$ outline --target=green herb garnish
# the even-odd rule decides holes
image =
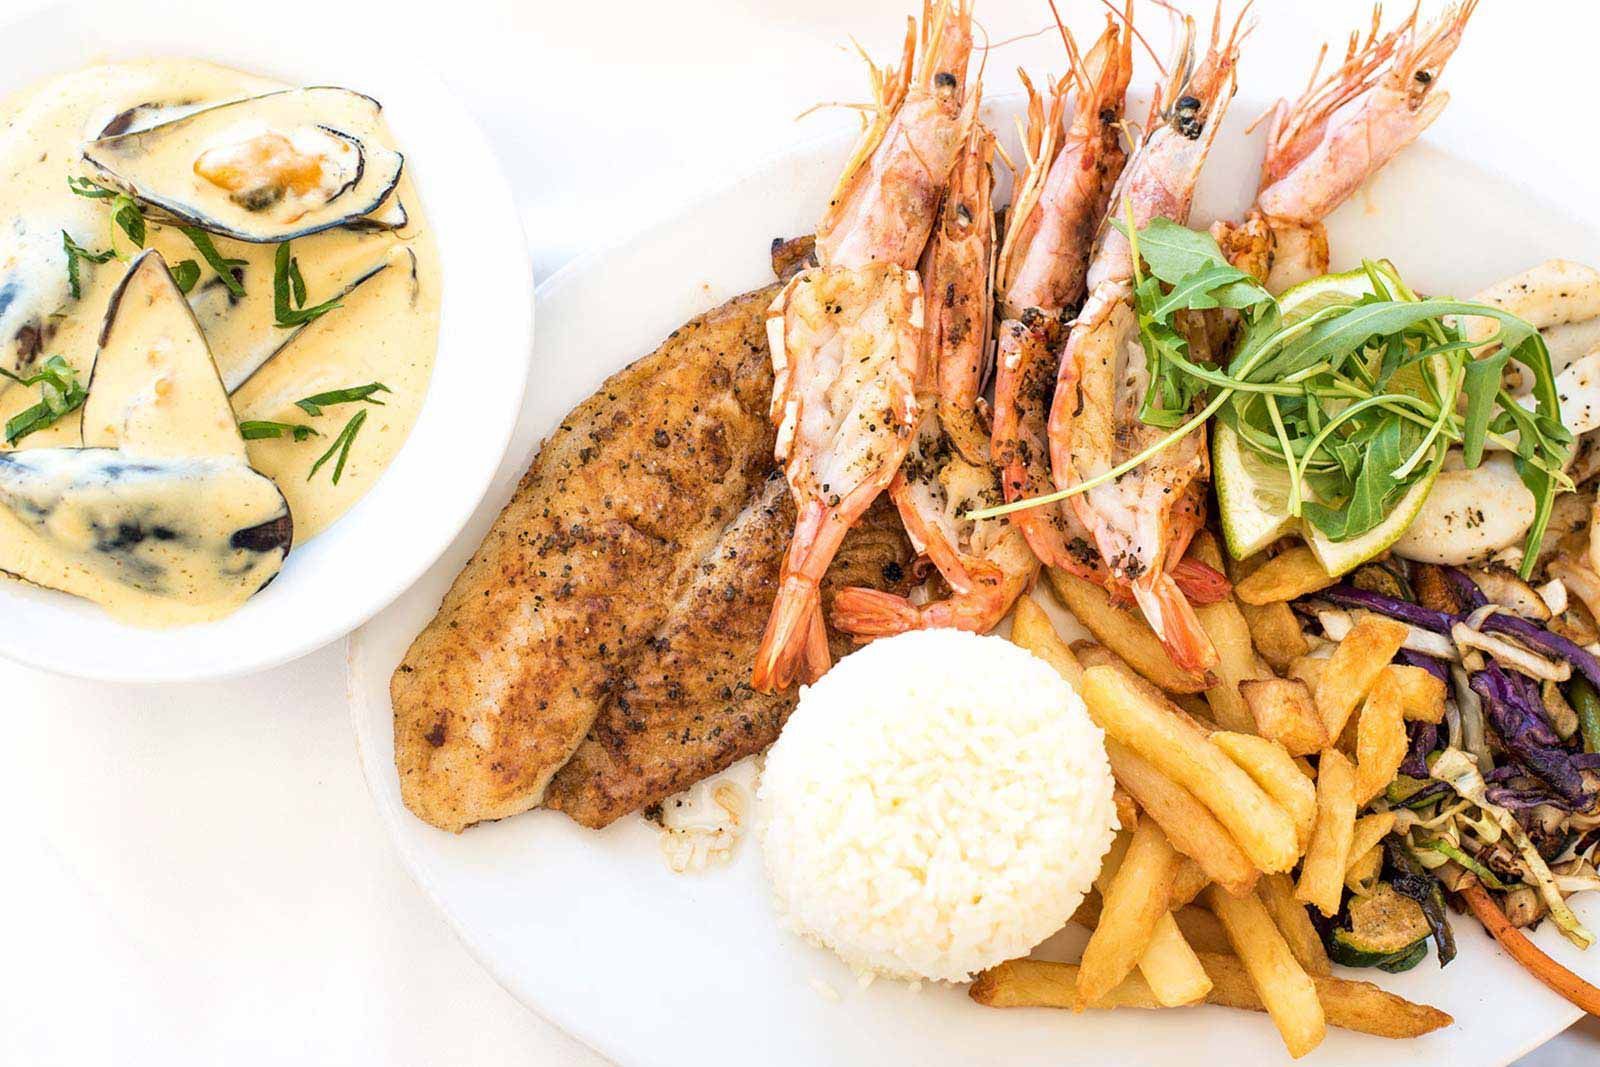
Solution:
[[[337,453],[338,457],[331,476],[332,483],[337,485],[344,469],[353,442],[368,414],[366,409],[356,411],[330,446],[313,464],[307,476],[308,482],[327,461]]]
[[[53,356],[45,360],[34,373],[24,377],[0,367],[0,375],[26,387],[40,385],[41,398],[39,402],[11,417],[5,424],[6,444],[12,445],[32,433],[46,428],[82,405],[88,393],[78,381],[76,371],[61,356]]]
[[[175,283],[182,293],[186,295],[191,291],[198,280],[200,272],[198,264],[193,259],[185,259],[171,266],[171,274]]]
[[[1229,264],[1212,237],[1160,218],[1137,230],[1130,219],[1113,223],[1131,242],[1135,310],[1150,381],[1138,415],[1145,424],[1172,430],[1136,456],[1067,490],[970,513],[969,518],[987,518],[1074,496],[1129,473],[1215,416],[1234,430],[1245,445],[1288,474],[1289,514],[1308,520],[1333,542],[1356,538],[1379,525],[1413,485],[1443,463],[1448,447],[1459,444],[1466,467],[1477,467],[1488,444],[1513,452],[1518,475],[1537,500],[1536,518],[1527,535],[1522,572],[1531,573],[1556,494],[1574,487],[1562,468],[1573,438],[1561,422],[1549,352],[1536,327],[1500,309],[1465,301],[1418,298],[1387,264],[1365,262],[1372,293],[1326,306],[1287,326],[1277,301],[1261,284]],[[1240,312],[1239,341],[1226,368],[1195,363],[1177,320],[1180,313],[1226,307]],[[1509,360],[1528,368],[1533,378],[1534,410],[1525,409],[1502,385],[1501,373]],[[1485,341],[1468,340],[1454,320],[1461,316],[1493,319],[1500,329]],[[1491,349],[1494,354],[1475,360],[1472,352]]]
[[[312,436],[320,436],[319,432],[309,425],[260,420],[247,420],[237,423],[243,440],[275,439],[281,437],[286,433],[290,434],[295,442],[300,442]]]
[[[99,184],[88,178],[74,176],[68,178],[68,184],[71,191],[77,195],[93,199],[109,199],[118,195],[117,191]]]
[[[312,417],[322,415],[322,407],[361,401],[383,407],[383,402],[374,398],[375,393],[392,391],[381,382],[373,382],[365,385],[323,392],[297,401],[295,405]]]
[[[141,210],[133,199],[123,194],[117,194],[112,202],[111,219],[115,226],[119,227],[136,246],[143,248],[147,233],[146,221]]]
[[[306,288],[297,263],[291,252],[291,242],[285,241],[277,247],[274,265],[274,309],[276,324],[284,328],[301,326],[341,306],[338,296],[312,307],[305,307]]]
[[[115,254],[114,250],[95,252],[81,248],[64,229],[62,233],[63,248],[67,257],[67,271],[70,294],[74,300],[81,298],[81,285],[80,266],[81,262],[100,264],[109,261]]]
[[[184,225],[177,228],[189,239],[201,256],[217,275],[235,298],[241,298],[246,294],[242,281],[234,275],[233,268],[244,265],[246,261],[242,259],[231,259],[223,257],[216,248],[209,234],[196,227]]]

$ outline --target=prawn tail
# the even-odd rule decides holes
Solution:
[[[1196,559],[1186,557],[1176,562],[1171,571],[1171,578],[1191,605],[1204,605],[1216,603],[1226,599],[1232,592],[1232,584],[1223,573]]]
[[[1218,655],[1210,639],[1204,630],[1194,609],[1172,577],[1161,570],[1153,570],[1132,584],[1133,596],[1146,619],[1178,667],[1206,677],[1218,663]]]
[[[922,624],[919,609],[904,597],[874,589],[862,587],[848,587],[838,592],[833,601],[832,621],[835,627],[862,641],[901,633],[920,628]]]
[[[817,666],[815,629],[820,620],[820,593],[817,585],[800,573],[786,574],[781,582],[762,641],[756,654],[751,684],[757,691],[770,693],[786,688],[795,682],[803,666],[814,673]],[[822,655],[826,657],[826,638],[823,634]]]

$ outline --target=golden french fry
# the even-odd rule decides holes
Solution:
[[[1302,854],[1309,840],[1316,816],[1316,791],[1314,783],[1305,777],[1282,744],[1263,737],[1219,731],[1211,735],[1211,741],[1225,752],[1233,762],[1244,770],[1289,816],[1294,826],[1297,848]]]
[[[1254,605],[1291,601],[1335,584],[1339,578],[1330,575],[1324,570],[1309,547],[1301,545],[1268,560],[1235,586],[1235,595],[1243,602]]]
[[[1424,668],[1401,664],[1391,664],[1386,670],[1398,686],[1404,717],[1408,720],[1437,724],[1443,721],[1445,713],[1446,687],[1443,681]]]
[[[1168,1008],[1196,1003],[1202,1000],[1213,984],[1169,911],[1158,920],[1148,945],[1138,963],[1138,970],[1158,1002]]]
[[[1260,899],[1254,895],[1236,897],[1214,886],[1205,892],[1205,902],[1220,921],[1235,951],[1279,1031],[1292,1057],[1299,1058],[1320,1044],[1326,1033],[1326,1022],[1315,984],[1297,960]]]
[[[1338,738],[1349,717],[1400,648],[1408,632],[1406,625],[1383,617],[1368,615],[1359,620],[1337,647],[1316,688],[1316,704],[1330,738]]]
[[[1175,848],[1196,863],[1210,879],[1236,892],[1248,891],[1259,873],[1223,825],[1194,796],[1160,772],[1132,748],[1112,738],[1107,738],[1106,749],[1117,783],[1129,792],[1146,814],[1160,825]]]
[[[1317,817],[1295,894],[1298,900],[1316,906],[1323,915],[1331,918],[1339,910],[1345,873],[1349,863],[1357,806],[1355,798],[1355,770],[1346,757],[1335,749],[1328,749],[1320,756],[1316,789]]]
[[[1239,691],[1240,682],[1260,677],[1248,626],[1233,597],[1229,595],[1213,604],[1195,605],[1196,615],[1218,654],[1218,662],[1213,671],[1218,681],[1203,693],[1213,719],[1224,729],[1248,732],[1254,729],[1254,723]],[[1209,531],[1202,530],[1195,535],[1188,554],[1220,572],[1223,564],[1220,550]]]
[[[1329,742],[1321,716],[1317,711],[1311,689],[1302,681],[1286,678],[1249,680],[1241,684],[1240,692],[1252,716],[1257,733],[1280,743],[1293,755],[1307,755],[1320,752]]]
[[[1231,955],[1233,950],[1221,925],[1211,912],[1198,905],[1192,905],[1180,909],[1172,914],[1185,938],[1197,953],[1211,952]]]
[[[1169,909],[1177,909],[1190,904],[1211,881],[1205,873],[1193,859],[1183,857],[1175,871],[1169,898]]]
[[[1396,775],[1407,753],[1408,742],[1400,699],[1400,692],[1392,673],[1385,671],[1380,674],[1368,693],[1358,721],[1356,743],[1357,763],[1356,796],[1358,808],[1383,792]]]
[[[1131,747],[1165,775],[1190,792],[1216,816],[1255,865],[1263,871],[1289,870],[1298,855],[1294,824],[1286,812],[1243,771],[1176,709],[1152,698],[1113,667],[1097,666],[1086,669],[1081,689],[1090,714],[1109,736]]]
[[[1254,651],[1248,627],[1232,596],[1215,603],[1195,606],[1196,614],[1218,654],[1218,661],[1213,671],[1218,682],[1205,691],[1204,695],[1214,719],[1223,729],[1247,732],[1255,730],[1255,721],[1240,691],[1240,686],[1259,677]]]
[[[1304,904],[1295,898],[1293,879],[1286,872],[1263,876],[1256,891],[1297,961],[1313,977],[1331,975],[1331,964],[1322,940],[1311,920]]]
[[[1370,813],[1357,819],[1353,828],[1351,852],[1352,861],[1374,847],[1380,845],[1384,838],[1393,831],[1397,821],[1396,813],[1392,811]]]
[[[1115,785],[1113,791],[1113,802],[1118,818],[1119,826],[1126,827],[1133,826],[1139,817],[1139,807],[1132,795],[1119,785]]]
[[[1276,672],[1284,673],[1295,658],[1306,655],[1311,649],[1296,615],[1286,603],[1275,602],[1264,605],[1249,604],[1235,597],[1240,611],[1247,624],[1256,650]],[[1242,561],[1226,560],[1229,577],[1236,584],[1260,568],[1268,559],[1263,553]]]
[[[1374,846],[1359,854],[1352,850],[1352,859],[1345,873],[1344,880],[1345,887],[1357,895],[1367,895],[1372,892],[1381,874],[1383,859],[1383,849],[1378,846]]]
[[[1289,678],[1301,681],[1315,694],[1329,662],[1329,658],[1309,655],[1294,658],[1286,672]]]
[[[1142,676],[1164,690],[1182,693],[1201,693],[1208,687],[1205,679],[1174,664],[1159,640],[1142,617],[1113,603],[1108,593],[1100,587],[1057,568],[1047,568],[1050,586],[1063,604],[1097,639],[1129,664]]]
[[[1329,1025],[1390,1040],[1416,1038],[1453,1023],[1453,1017],[1431,1006],[1410,1002],[1371,983],[1332,977],[1311,977]],[[978,1004],[995,1008],[1026,1007],[1074,1008],[1077,965],[1022,958],[1005,963],[980,974],[969,988],[969,996]],[[1257,1012],[1267,1010],[1242,963],[1232,956],[1203,950],[1197,955],[1214,985],[1206,997],[1206,1003]],[[1140,976],[1133,975],[1099,1003],[1089,1006],[1096,1009],[1123,1008],[1155,1009],[1160,1007]]]
[[[1085,1004],[1095,1002],[1116,986],[1135,968],[1149,944],[1159,921],[1167,913],[1173,877],[1180,859],[1154,820],[1142,819],[1133,831],[1121,863],[1101,889],[1103,911],[1084,951],[1078,991]]]
[[[1064,680],[1076,689],[1081,678],[1083,669],[1068,645],[1059,635],[1043,608],[1028,595],[1018,599],[1012,618],[1011,641],[1051,665]]]

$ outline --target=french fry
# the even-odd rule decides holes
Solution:
[[[1108,593],[1100,587],[1057,568],[1047,568],[1050,586],[1063,604],[1098,640],[1134,668],[1139,674],[1167,692],[1200,693],[1208,687],[1203,677],[1178,667],[1171,659],[1157,637],[1142,617],[1113,603]]]
[[[1302,544],[1268,560],[1235,586],[1235,595],[1243,602],[1257,606],[1278,602],[1289,602],[1337,583],[1338,577],[1327,574],[1310,549]]]
[[[1346,870],[1349,863],[1357,807],[1355,797],[1355,769],[1345,757],[1335,749],[1328,749],[1320,757],[1316,787],[1316,822],[1305,857],[1295,895],[1298,900],[1316,906],[1323,915],[1330,918],[1338,912]]]
[[[1193,905],[1179,909],[1172,914],[1185,938],[1197,953],[1218,953],[1232,955],[1232,949],[1225,932],[1213,914],[1201,906]]]
[[[1319,1000],[1323,1006],[1327,1024],[1355,1032],[1391,1039],[1414,1039],[1453,1023],[1451,1016],[1435,1008],[1405,1000],[1369,982],[1330,977],[1312,977]],[[1075,1008],[1076,965],[1050,961],[1023,959],[1006,962],[979,975],[969,988],[969,996],[978,1004],[994,1008],[1027,1007]],[[1205,1002],[1259,1013],[1267,1010],[1242,963],[1231,955],[1202,951],[1197,955],[1214,984]],[[1155,1009],[1160,1007],[1139,975],[1133,975],[1099,1003],[1090,1006],[1096,1009],[1119,1008]]]
[[[1205,892],[1204,901],[1221,923],[1237,955],[1279,1031],[1292,1057],[1299,1058],[1315,1048],[1325,1037],[1326,1022],[1315,984],[1294,956],[1261,900],[1254,895],[1236,897],[1214,886]]]
[[[1211,740],[1289,815],[1294,827],[1297,850],[1302,854],[1309,841],[1316,816],[1316,792],[1314,784],[1303,775],[1293,759],[1281,744],[1263,737],[1219,731],[1211,735]]]
[[[1276,602],[1265,605],[1249,605],[1239,601],[1240,610],[1250,631],[1253,643],[1262,657],[1277,671],[1285,671],[1293,660],[1308,653],[1310,646],[1301,628],[1299,619],[1286,602]]]
[[[1195,613],[1218,655],[1218,662],[1213,671],[1218,681],[1204,692],[1204,696],[1211,709],[1211,717],[1224,729],[1250,733],[1254,728],[1254,721],[1239,691],[1240,682],[1260,677],[1249,628],[1233,597],[1229,595],[1214,603],[1195,606]],[[1189,548],[1190,556],[1221,572],[1223,564],[1220,550],[1211,534],[1204,530],[1196,534]]]
[[[1255,721],[1240,691],[1241,683],[1247,683],[1259,677],[1254,650],[1247,624],[1234,601],[1230,597],[1212,604],[1195,606],[1196,614],[1218,654],[1218,661],[1213,671],[1218,682],[1206,690],[1204,696],[1218,725],[1227,730],[1250,732],[1255,729]]]
[[[1206,878],[1189,859],[1176,863],[1166,913],[1157,920],[1148,944],[1138,961],[1138,966],[1153,993],[1164,1006],[1178,1006],[1193,1003],[1202,998],[1210,983],[1170,914],[1170,910],[1188,904],[1206,884]],[[1123,864],[1135,835],[1130,831],[1118,832],[1095,880],[1096,890],[1087,896],[1071,920],[1096,932],[1104,913],[1102,894],[1108,892]]]
[[[1076,689],[1081,679],[1083,668],[1069,646],[1059,635],[1043,608],[1028,595],[1018,599],[1012,618],[1011,641],[1052,666],[1067,683]]]
[[[1294,658],[1287,671],[1288,677],[1305,683],[1314,695],[1329,662],[1329,658],[1310,655]]]
[[[1400,648],[1408,632],[1404,624],[1379,616],[1367,615],[1357,622],[1336,649],[1316,688],[1316,703],[1329,737],[1338,738],[1349,717]]]
[[[1139,817],[1139,807],[1132,795],[1119,785],[1115,785],[1113,791],[1113,802],[1118,818],[1119,827],[1129,827],[1135,824]]]
[[[1404,716],[1407,720],[1439,724],[1445,719],[1446,687],[1443,681],[1424,668],[1401,664],[1391,664],[1386,670],[1398,687]]]
[[[1160,825],[1175,849],[1194,860],[1209,878],[1235,892],[1247,891],[1258,876],[1257,870],[1226,829],[1194,796],[1159,771],[1129,746],[1108,737],[1105,748],[1119,786],[1128,791],[1147,815]]]
[[[1331,974],[1331,964],[1323,941],[1312,922],[1304,904],[1295,898],[1293,880],[1287,873],[1264,875],[1256,891],[1297,961],[1312,977],[1324,977]]]
[[[1329,742],[1322,719],[1316,708],[1311,689],[1302,681],[1286,678],[1248,680],[1240,685],[1240,692],[1253,718],[1256,733],[1279,742],[1293,755],[1307,755],[1322,751]]]
[[[1356,799],[1358,806],[1362,806],[1383,792],[1396,775],[1408,751],[1408,742],[1400,699],[1400,691],[1390,671],[1380,673],[1367,695],[1358,722],[1356,745],[1357,760]]]
[[[1078,992],[1084,1003],[1094,1003],[1117,985],[1135,968],[1149,944],[1160,919],[1167,914],[1172,881],[1179,857],[1153,820],[1142,819],[1132,834],[1125,856],[1101,892],[1103,903],[1102,914],[1083,953]]]
[[[1383,849],[1379,846],[1374,846],[1359,854],[1352,850],[1352,859],[1345,873],[1344,884],[1349,891],[1358,895],[1367,895],[1371,893],[1381,875],[1383,859]]]
[[[1138,970],[1158,1002],[1167,1007],[1176,1007],[1201,1002],[1213,984],[1171,913],[1167,912],[1158,920],[1148,945],[1138,963]]]
[[[1175,871],[1169,897],[1168,909],[1177,909],[1190,904],[1211,881],[1195,861],[1186,857],[1181,859]]]
[[[1153,699],[1112,667],[1097,666],[1086,669],[1081,690],[1092,717],[1109,736],[1131,747],[1165,775],[1190,792],[1216,816],[1255,865],[1264,872],[1289,870],[1299,855],[1293,821],[1254,781],[1173,707]]]
[[[1394,830],[1397,820],[1396,812],[1391,811],[1368,814],[1357,819],[1353,828],[1351,852],[1352,867],[1355,859],[1374,847],[1380,845],[1383,839]]]

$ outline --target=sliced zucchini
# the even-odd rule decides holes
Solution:
[[[1370,894],[1351,898],[1347,906],[1348,927],[1333,928],[1329,946],[1330,956],[1335,962],[1354,967],[1381,966],[1403,962],[1431,934],[1431,927],[1421,906],[1414,900],[1399,893],[1389,884],[1379,882]],[[1414,965],[1417,960],[1413,959],[1406,966]]]

